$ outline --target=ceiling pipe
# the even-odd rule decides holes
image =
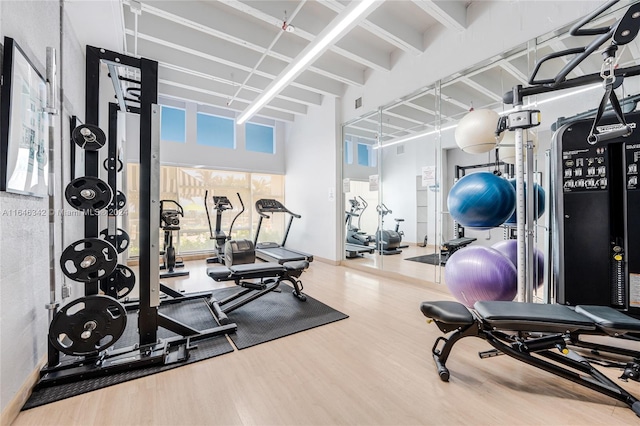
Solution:
[[[291,26],[291,22],[306,2],[306,0],[302,0],[298,5],[291,15],[289,20],[284,22],[281,31],[279,31],[274,39],[268,47],[263,53],[261,57],[253,68],[236,91],[232,97],[227,103],[227,106],[230,106],[237,97],[248,81],[255,72],[265,58],[269,53],[275,44],[277,42],[284,32],[287,32],[287,28]]]

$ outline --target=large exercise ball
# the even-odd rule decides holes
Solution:
[[[511,164],[515,164],[516,155],[515,150],[515,131],[507,131],[503,132],[504,136],[499,145],[498,150],[498,155],[500,160],[506,163]],[[527,132],[527,138],[533,141],[533,147],[534,155],[538,150],[538,141],[537,134],[532,132]]]
[[[513,264],[517,271],[518,262],[517,259],[517,240],[512,239],[510,240],[504,240],[492,245],[492,248],[498,251],[508,258]],[[538,288],[544,283],[544,254],[538,248],[534,248],[534,263],[536,267],[536,282]]]
[[[535,219],[539,219],[542,214],[544,213],[546,205],[546,198],[544,189],[536,183],[534,183],[534,187],[535,193],[534,197],[535,201],[534,202],[536,207],[535,212]],[[510,225],[515,225],[517,222],[516,216],[517,216],[515,209],[513,213],[505,222],[505,224]],[[515,192],[516,188],[516,179],[510,179],[507,181],[511,184]],[[527,185],[525,181],[525,210],[526,208],[526,203]]]
[[[460,302],[468,307],[472,307],[476,301],[491,300],[510,301],[514,299],[517,293],[517,274],[515,266],[508,258],[495,249],[481,246],[469,246],[454,252],[447,261],[445,267],[445,282],[452,295]]]
[[[498,113],[492,110],[481,109],[471,111],[462,118],[458,124],[455,131],[455,139],[458,146],[465,152],[473,154],[485,153],[491,151],[497,144],[501,140],[504,133],[497,138],[495,134],[499,117]]]
[[[463,226],[483,228],[488,228],[502,225],[514,212],[516,199],[514,187],[506,180],[489,172],[477,172],[462,177],[450,190],[447,201],[449,211],[454,220]]]

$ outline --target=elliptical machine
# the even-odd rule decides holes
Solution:
[[[385,255],[398,254],[402,252],[399,247],[402,238],[399,232],[390,230],[384,230],[384,216],[393,212],[382,203],[376,206],[376,210],[381,218],[381,228],[376,233],[376,239],[377,249],[379,253]],[[397,220],[396,225],[396,230],[399,228],[399,223]]]
[[[176,261],[176,252],[173,243],[173,231],[180,231],[180,216],[184,217],[184,212],[182,206],[177,202],[173,200],[160,200],[160,227],[164,232],[164,246],[161,254],[163,257],[163,263],[159,268],[168,271],[160,274],[160,278],[166,278],[184,276],[189,276],[189,271],[175,271],[175,268],[184,268],[184,261]],[[176,208],[170,209],[165,206],[168,204],[174,204]]]
[[[252,241],[248,240],[231,240],[231,233],[236,220],[246,210],[239,192],[237,196],[241,205],[241,211],[235,216],[230,225],[228,235],[224,233],[221,228],[222,213],[227,210],[232,210],[233,206],[227,196],[213,196],[214,209],[216,212],[216,221],[215,230],[212,229],[210,215],[208,207],[208,189],[205,193],[205,206],[210,232],[210,239],[215,239],[215,256],[206,259],[207,263],[218,263],[228,266],[255,262],[255,249]]]
[[[354,198],[349,200],[351,207],[349,212],[345,212],[346,216],[345,222],[347,227],[346,242],[350,244],[368,246],[370,242],[374,241],[373,238],[360,230],[360,218],[366,209],[368,205],[362,197],[359,197],[364,206],[363,208],[355,196]],[[358,217],[358,224],[356,227],[352,222],[354,217]]]

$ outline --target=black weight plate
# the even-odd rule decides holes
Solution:
[[[85,238],[77,241],[68,246],[63,252],[60,259],[61,268],[63,273],[72,280],[86,283],[96,281],[109,275],[113,272],[117,264],[117,252],[113,245],[106,241],[96,238]]]
[[[110,160],[109,158],[106,158],[103,163],[103,167],[108,171],[110,170],[110,163],[116,163],[117,165],[116,173],[122,171],[123,167],[123,162],[119,159],[111,161]]]
[[[94,212],[106,208],[110,203],[113,196],[112,190],[108,184],[98,178],[86,176],[75,179],[68,184],[65,190],[65,198],[71,206],[78,210],[86,212]]]
[[[101,295],[92,295],[77,299],[61,308],[54,317],[49,329],[49,339],[52,345],[61,352],[69,355],[78,356],[96,354],[112,345],[121,337],[125,330],[127,318],[126,311],[123,305],[113,298]]]
[[[116,194],[116,202],[115,202],[117,211],[118,210],[122,210],[126,205],[127,201],[126,197],[124,193],[118,190]]]
[[[100,237],[105,240],[112,244],[116,249],[119,254],[124,252],[128,247],[130,243],[130,238],[127,232],[120,228],[116,229],[116,235],[108,235],[108,229],[106,228],[100,232]]]
[[[133,289],[135,285],[135,274],[130,268],[124,265],[118,264],[112,274],[107,277],[107,279],[100,281],[100,289],[108,296],[118,299],[120,299],[128,295]]]
[[[76,127],[72,132],[72,138],[75,143],[82,148],[89,151],[97,151],[105,145],[106,141],[105,133],[97,126],[89,124],[83,124]]]

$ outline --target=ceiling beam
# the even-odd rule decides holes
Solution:
[[[232,52],[228,52],[229,59],[221,57],[223,53],[219,48],[217,52],[213,48],[214,53],[207,53],[145,34],[139,32],[138,37],[139,51],[156,60],[171,63],[188,64],[188,67],[206,73],[219,76],[223,75],[231,77],[238,83],[252,70],[251,66],[239,63],[240,54],[233,58]],[[341,96],[344,90],[343,84],[334,80],[328,79],[315,75],[303,73],[291,85],[325,95]],[[258,77],[269,79],[267,86],[276,74],[256,70],[249,82],[253,82]],[[127,35],[133,38],[133,31],[127,29]],[[216,66],[216,64],[223,65],[223,67]]]
[[[484,86],[465,76],[460,78],[459,81],[470,87],[475,90],[484,95],[494,100],[495,101],[502,102],[502,96],[499,95],[488,89]]]
[[[289,86],[280,93],[278,98],[310,106],[318,106],[322,104],[322,95],[305,90]],[[176,71],[209,80],[228,85],[236,89],[239,85],[238,82],[227,79],[214,76],[210,74],[183,67],[170,63],[159,61],[159,71],[161,74],[163,69]],[[249,85],[245,85],[243,89],[258,93],[261,93],[268,83],[268,81],[264,81],[261,87],[256,87]]]
[[[528,77],[515,66],[507,60],[500,60],[497,65],[510,74],[519,81],[523,84],[528,84]]]
[[[461,1],[445,0],[413,0],[415,4],[438,21],[440,23],[447,28],[460,32],[464,31],[467,26],[467,11],[465,2]]]
[[[236,87],[228,85],[218,82],[171,69],[159,67],[159,79],[162,83],[179,87],[189,88],[191,90],[196,90],[201,89],[202,93],[207,93],[227,99],[227,102],[235,94]],[[274,109],[290,113],[303,115],[307,113],[307,106],[286,100],[275,98],[267,105]],[[236,98],[248,103],[252,102],[259,94],[248,90],[242,90]]]
[[[159,95],[181,99],[187,99],[195,102],[239,111],[239,108],[245,108],[248,104],[241,101],[234,102],[231,107],[227,106],[226,99],[212,94],[204,93],[199,90],[191,90],[187,88],[172,86],[163,83],[159,85],[158,91]],[[275,110],[266,106],[256,115],[272,119],[291,122],[295,120],[296,115]]]
[[[424,50],[423,39],[423,35],[410,28],[405,24],[388,15],[384,15],[380,8],[360,23],[360,26],[376,36],[404,51],[411,53],[416,56],[422,54]],[[338,13],[339,13],[347,7],[337,0],[324,0],[319,2],[321,5],[325,6]]]
[[[154,16],[179,25],[217,38],[241,47],[252,50],[261,54],[267,52],[267,56],[283,62],[282,69],[296,56],[296,52],[290,52],[289,54],[279,53],[274,50],[267,51],[266,42],[273,39],[279,28],[273,28],[272,32],[260,26],[254,26],[251,31],[246,31],[247,21],[234,14],[229,13],[219,8],[214,8],[209,4],[202,2],[190,2],[188,8],[178,2],[163,1],[165,2],[155,2],[153,6],[142,2],[142,15],[139,19],[139,31],[145,32],[144,21],[151,21],[148,16]],[[344,63],[338,64],[326,59],[322,61],[316,61],[315,65],[308,67],[308,70],[343,83],[359,87],[364,86],[364,71]],[[132,29],[130,13],[125,12],[125,21],[130,32]],[[160,25],[151,27],[163,33],[168,25]],[[124,4],[130,4],[132,0],[123,0]],[[175,40],[168,36],[166,40]],[[189,34],[182,34],[186,38]],[[151,31],[147,28],[147,34]]]
[[[343,47],[336,45],[331,46],[329,50],[343,57],[361,64],[378,71],[389,71],[391,68],[390,57],[387,53],[378,51],[371,49],[361,49],[357,46],[353,46],[343,40],[340,43]],[[237,0],[218,0],[222,3],[234,9],[247,14],[266,23],[279,27],[282,25],[282,19],[275,17],[270,14]],[[314,34],[305,30],[298,23],[300,19],[299,17],[292,22],[295,27],[295,31],[289,37],[298,37],[308,41],[314,40],[317,34]]]

